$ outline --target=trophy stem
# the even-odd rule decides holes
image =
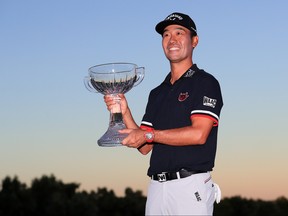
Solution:
[[[126,134],[120,134],[118,131],[126,128],[125,123],[124,125],[121,109],[120,99],[121,98],[116,95],[111,95],[116,103],[111,110],[110,113],[109,127],[107,131],[105,133],[98,141],[98,145],[101,146],[107,147],[122,146],[122,140],[128,135]]]
[[[112,108],[110,112],[110,125],[112,124],[119,123],[123,123],[123,120],[121,106],[121,99],[118,95],[112,94],[111,95],[113,99],[116,103]]]

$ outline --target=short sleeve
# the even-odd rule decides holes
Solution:
[[[219,83],[212,75],[211,76],[207,76],[201,80],[198,84],[201,85],[197,89],[197,93],[195,97],[195,101],[193,102],[193,106],[191,112],[191,118],[200,116],[212,119],[214,122],[214,126],[217,126],[219,121],[221,109],[222,109],[223,103],[221,91]]]

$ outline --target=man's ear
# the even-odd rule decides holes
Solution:
[[[192,39],[191,43],[192,41],[192,47],[195,48],[198,44],[199,37],[197,36],[193,36]]]

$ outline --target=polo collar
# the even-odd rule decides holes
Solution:
[[[181,77],[177,80],[176,81],[174,84],[178,82],[180,80],[184,78],[192,77],[196,72],[197,71],[199,70],[196,64],[193,64]],[[164,81],[164,83],[171,85],[170,81],[171,79],[171,72],[169,72]]]

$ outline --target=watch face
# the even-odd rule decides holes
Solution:
[[[153,134],[151,133],[146,133],[146,138],[149,140],[153,138]]]
[[[145,135],[146,141],[148,142],[152,142],[154,138],[154,133],[150,132],[147,132]]]

